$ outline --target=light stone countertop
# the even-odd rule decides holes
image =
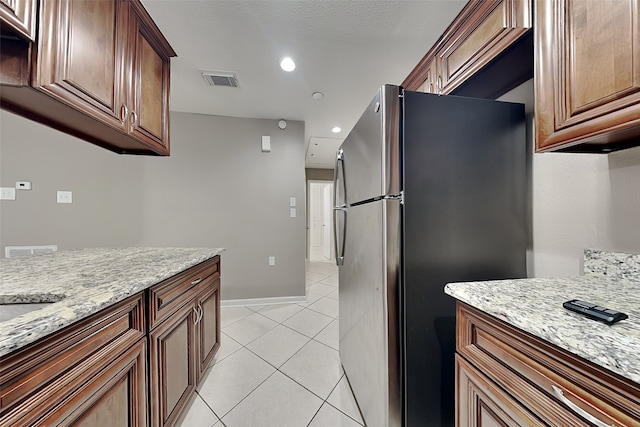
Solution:
[[[640,255],[585,251],[585,276],[558,278],[539,278],[457,283],[446,284],[445,292],[463,302],[535,336],[539,337],[559,347],[635,382],[640,384]],[[626,313],[630,318],[609,326],[564,309],[562,303],[572,299],[580,299]]]
[[[208,259],[220,254],[225,249],[217,248],[125,248],[119,249],[100,248],[57,252],[29,257],[0,259],[0,304],[54,302],[45,307],[0,323],[0,357],[74,323]]]

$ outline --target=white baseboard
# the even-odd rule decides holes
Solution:
[[[257,298],[242,299],[226,300],[221,300],[219,305],[226,307],[240,306],[263,305],[283,304],[290,303],[303,302],[307,302],[306,296],[289,296],[287,297],[279,297]]]

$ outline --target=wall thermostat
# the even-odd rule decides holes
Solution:
[[[281,129],[285,129],[287,126],[287,122],[284,120],[279,120],[278,123],[278,127]]]

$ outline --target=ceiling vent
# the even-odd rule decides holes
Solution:
[[[211,86],[231,87],[235,88],[239,86],[238,81],[236,74],[231,72],[213,71],[201,71],[203,77],[206,83]]]

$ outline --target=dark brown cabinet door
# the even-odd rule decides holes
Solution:
[[[219,311],[220,297],[220,279],[217,275],[205,292],[200,295],[197,300],[197,305],[200,315],[197,324],[196,335],[197,339],[196,348],[198,372],[198,380],[203,375],[218,349],[220,345],[220,315]]]
[[[432,48],[427,53],[401,85],[407,89],[440,94],[456,94],[467,96],[495,98],[529,79],[532,73],[531,64],[524,61],[513,60],[514,57],[528,54],[531,58],[531,40],[528,36],[532,23],[532,11],[531,0],[470,0]],[[483,72],[492,73],[498,77],[488,78]],[[480,80],[472,83],[475,78]]]
[[[474,2],[473,7],[468,8],[463,22],[442,47],[437,54],[441,65],[441,83],[437,85],[440,93],[446,94],[450,93],[495,58],[506,50],[528,31],[531,26],[531,3],[526,0],[484,0]]]
[[[432,93],[438,93],[438,76],[436,63],[436,59],[432,58],[427,64],[424,68],[424,81],[417,90],[421,92]]]
[[[37,8],[37,0],[0,0],[0,27],[2,34],[16,34],[30,41],[35,41],[35,27]]]
[[[48,0],[41,3],[40,36],[38,42],[38,62],[34,85],[37,89],[110,126],[126,131],[125,121],[128,111],[125,82],[125,52],[128,16],[128,4],[121,0],[109,1],[81,0]]]
[[[523,427],[546,426],[503,391],[488,380],[458,355],[456,355],[456,427]]]
[[[58,425],[88,427],[110,427],[119,426],[142,427],[147,426],[146,371],[146,339],[141,339],[111,363],[105,363],[103,367],[87,366],[87,370],[98,372],[85,383],[79,386],[75,392],[69,394],[55,410],[47,413],[43,418],[38,421],[39,425]]]
[[[160,426],[171,425],[175,420],[191,394],[195,390],[196,380],[196,370],[194,354],[195,346],[195,323],[197,312],[194,304],[187,304],[163,322],[149,334],[150,342],[149,360],[150,372],[150,392],[151,426]]]
[[[149,145],[153,146],[155,151],[165,151],[169,154],[169,111],[170,57],[167,53],[164,53],[161,41],[156,38],[150,28],[135,11],[131,15],[130,42],[132,54],[132,80],[133,84],[131,96],[132,112],[130,118],[131,133],[138,139]]]
[[[609,0],[589,1],[569,0],[563,1],[541,0],[536,2],[536,57],[535,80],[536,112],[536,147],[538,151],[560,149],[574,151],[607,151],[632,145],[637,145],[640,134],[640,41],[640,0]]]
[[[0,100],[4,108],[117,152],[122,153],[169,155],[169,97],[170,59],[175,53],[141,4],[139,0],[47,0],[40,2],[38,36],[35,46],[13,40],[2,40],[3,60],[0,69]],[[36,0],[0,0],[0,17],[5,28],[6,5],[36,4]]]

